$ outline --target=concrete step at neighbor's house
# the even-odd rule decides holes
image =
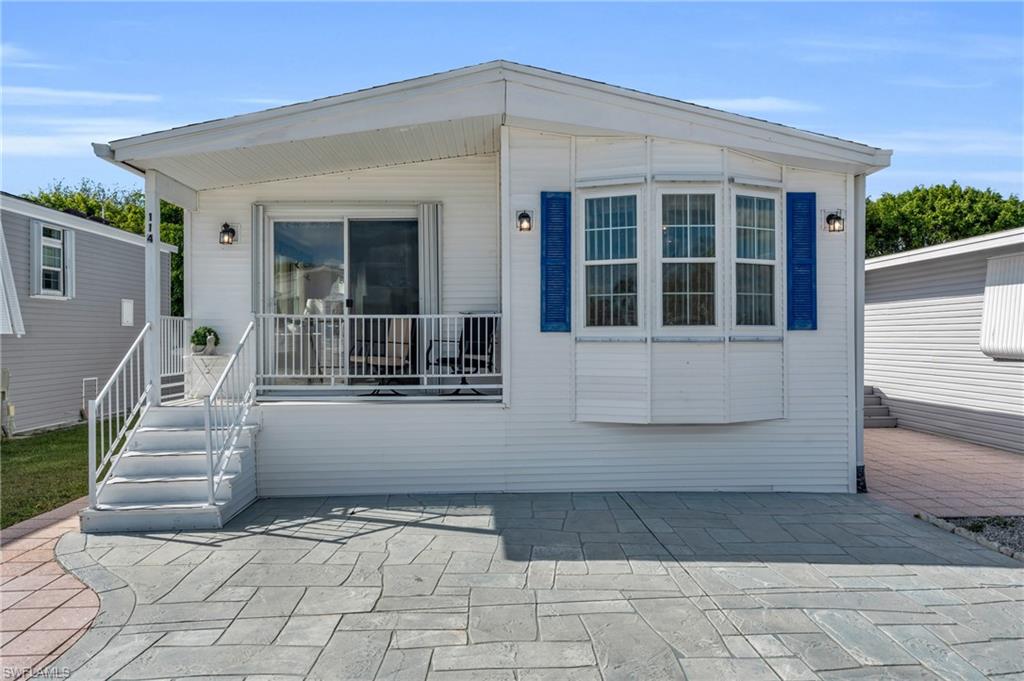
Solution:
[[[867,385],[863,386],[863,391],[865,395],[870,395],[874,394],[874,388],[875,387]]]
[[[864,407],[877,406],[882,404],[881,396],[877,395],[864,395]]]
[[[864,408],[865,417],[885,417],[890,415],[889,408],[884,405],[875,405],[867,406],[867,404]]]
[[[865,416],[864,421],[864,428],[892,428],[897,427],[897,421],[896,417],[888,416]]]

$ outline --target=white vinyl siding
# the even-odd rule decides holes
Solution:
[[[201,210],[192,215],[192,317],[225,332],[221,336],[222,347],[232,347],[251,318],[251,215],[253,203],[291,202],[344,204],[441,202],[443,209],[440,313],[494,312],[500,309],[497,189],[497,156],[482,155],[273,182],[200,192]],[[242,243],[223,247],[216,242],[221,223],[226,222],[241,224]],[[205,294],[216,290],[217,296]]]
[[[1019,246],[952,255],[874,269],[869,260],[865,288],[865,384],[876,387],[901,427],[955,437],[1024,454],[1024,362],[995,360],[982,353],[980,342],[989,257],[1021,253]]]
[[[581,290],[574,291],[575,319],[572,333],[542,333],[539,326],[540,232],[520,233],[513,230],[509,239],[510,298],[507,310],[511,374],[505,378],[510,405],[383,403],[336,404],[320,403],[265,404],[258,408],[262,424],[258,450],[259,493],[264,496],[374,493],[605,490],[720,490],[845,492],[850,490],[849,285],[846,273],[848,232],[832,239],[819,234],[818,263],[836,274],[820,287],[820,328],[813,333],[789,334],[784,342],[736,343],[704,338],[696,342],[652,342],[640,336],[621,342],[586,341]],[[575,169],[572,137],[511,129],[509,216],[517,209],[537,209],[541,191],[573,191],[573,178],[643,172],[643,141],[597,144],[578,139]],[[817,192],[828,205],[846,205],[846,175],[789,169],[786,189]],[[697,159],[701,165],[723,157],[720,148],[682,145],[683,154],[668,142],[659,158]],[[337,188],[320,178],[292,182],[289,189],[309,200],[322,200]],[[466,204],[479,198],[462,177],[461,192],[444,192],[446,230],[452,209],[466,216]],[[582,282],[582,190],[574,190],[576,287]],[[218,191],[202,197],[203,212],[228,213]],[[271,194],[283,201],[283,190],[261,186],[248,189],[251,200]],[[499,213],[494,203],[475,218],[493,225]],[[226,287],[237,277],[248,281],[246,269],[222,274]],[[717,243],[724,264],[732,249],[731,239]],[[417,167],[390,168],[397,176],[412,176]],[[732,314],[731,299],[722,301],[723,319]],[[247,316],[248,291],[237,298]],[[718,218],[731,225],[731,205]],[[445,232],[446,265],[453,239]],[[660,302],[648,297],[646,308],[656,311]],[[248,257],[223,248],[224,258]],[[652,233],[661,232],[657,213],[651,226]],[[600,336],[628,336],[624,328]],[[641,212],[654,205],[653,200],[638,203]],[[752,419],[750,423],[726,423],[731,418]],[[665,164],[666,173],[686,166]],[[211,240],[209,261],[218,254]],[[216,228],[216,217],[210,215],[209,230]],[[378,182],[388,173],[374,170]],[[783,392],[783,368],[789,385]],[[401,193],[388,181],[388,192]]]

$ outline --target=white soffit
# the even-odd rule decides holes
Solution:
[[[286,142],[281,142],[181,156],[156,158],[147,162],[145,167],[157,170],[197,190],[201,190],[425,161],[498,152],[501,116],[493,115]]]

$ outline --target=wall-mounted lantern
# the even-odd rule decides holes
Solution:
[[[845,223],[844,212],[840,209],[823,211],[825,215],[824,220],[825,231],[832,233],[837,233],[845,231]]]
[[[219,243],[222,245],[230,245],[234,244],[237,234],[236,230],[229,223],[225,222],[222,226],[219,235]]]
[[[521,210],[516,212],[516,225],[519,232],[528,232],[532,231],[533,223],[533,211],[529,210]]]

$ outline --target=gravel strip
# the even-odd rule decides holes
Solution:
[[[1010,548],[1014,552],[1024,552],[1024,516],[993,516],[989,517],[963,517],[943,518],[948,522],[974,533],[981,534],[984,538],[996,543]]]

